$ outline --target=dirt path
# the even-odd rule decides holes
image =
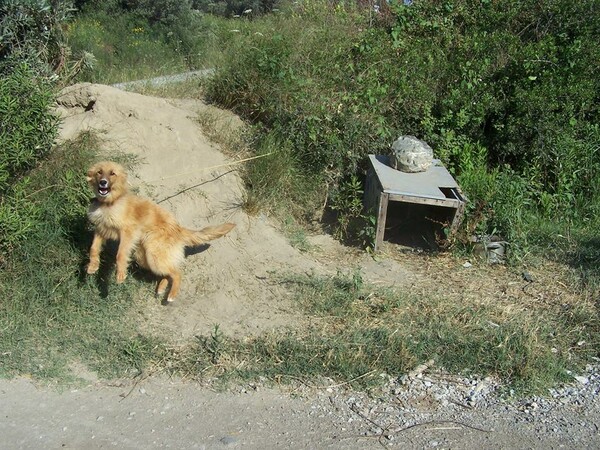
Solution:
[[[597,398],[599,379],[576,393],[564,391],[554,400],[529,399],[516,404],[498,402],[483,389],[464,404],[453,401],[460,387],[437,379],[432,397],[429,376],[402,386],[395,384],[379,395],[369,397],[337,387],[280,389],[251,385],[224,392],[216,392],[195,384],[158,378],[109,385],[97,384],[61,392],[48,388],[36,388],[29,380],[0,381],[0,449],[97,448],[142,449],[154,448],[199,449],[243,448],[248,449],[321,449],[428,448],[479,449],[483,448],[584,449],[599,448],[600,405]],[[446,406],[438,402],[440,389],[446,392]]]
[[[192,384],[155,379],[135,387],[129,386],[117,387],[99,386],[60,393],[44,389],[39,390],[26,381],[0,382],[0,434],[2,438],[1,448],[54,449],[60,448],[81,449],[104,448],[135,449],[164,448],[185,449],[234,448],[272,449],[277,448],[345,448],[356,444],[357,439],[350,436],[340,437],[332,423],[304,399],[290,397],[275,390],[262,390],[249,393],[214,392],[200,389]],[[375,447],[366,442],[366,448]]]
[[[432,373],[420,374],[411,379],[389,379],[379,392],[366,395],[326,381],[323,386],[267,387],[259,385],[244,386],[218,393],[197,384],[159,378],[108,384],[96,381],[91,375],[85,387],[63,391],[34,385],[30,380],[0,380],[0,449],[31,448],[167,448],[186,449],[371,448],[600,448],[598,430],[600,422],[600,379],[597,368],[591,367],[581,382],[552,393],[549,399],[535,398],[514,403],[498,401],[493,380],[463,379]],[[64,119],[61,137],[68,140],[84,130],[94,130],[104,139],[103,152],[110,156],[116,151],[138,156],[131,179],[132,187],[171,210],[183,224],[195,228],[230,220],[238,224],[236,230],[225,238],[214,242],[207,250],[186,258],[182,292],[174,307],[164,307],[153,297],[151,284],[140,300],[144,307],[137,320],[140,328],[181,343],[200,333],[210,333],[216,323],[224,333],[239,336],[256,334],[289,324],[301,326],[304,319],[291,304],[287,293],[271,280],[279,273],[333,273],[340,268],[351,271],[359,267],[368,282],[413,286],[443,289],[446,296],[484,295],[491,301],[503,300],[520,291],[520,282],[508,271],[496,270],[493,280],[470,278],[476,289],[465,289],[452,278],[460,276],[461,264],[450,258],[433,260],[405,256],[374,259],[341,246],[326,235],[309,237],[313,250],[307,254],[294,249],[265,217],[248,217],[241,208],[244,197],[243,186],[230,161],[202,133],[194,117],[207,106],[195,101],[171,101],[123,92],[107,86],[84,84],[69,87],[61,98],[59,110]],[[529,294],[552,296],[553,283],[540,279]],[[222,120],[235,122],[237,118],[222,111]]]

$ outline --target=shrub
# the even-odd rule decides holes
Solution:
[[[2,119],[2,126],[0,130],[0,199],[4,196],[11,184],[28,170],[34,167],[39,160],[47,154],[51,147],[57,134],[58,124],[58,118],[51,113],[49,109],[54,99],[54,92],[52,84],[45,78],[35,77],[34,72],[26,64],[21,63],[7,76],[0,78],[0,115]]]
[[[562,171],[571,172],[563,164],[570,159],[585,158],[584,143],[597,142],[597,136],[589,127],[598,117],[597,95],[600,85],[593,73],[597,70],[599,53],[594,43],[599,35],[600,14],[589,0],[572,4],[549,0],[542,2],[481,2],[481,8],[473,8],[472,1],[436,2],[419,2],[412,7],[396,6],[397,22],[391,30],[394,46],[404,53],[407,47],[425,45],[433,39],[436,45],[444,49],[443,56],[437,63],[443,70],[439,77],[440,91],[432,108],[432,114],[425,130],[443,158],[459,173],[462,169],[459,159],[464,156],[464,142],[479,143],[487,148],[489,161],[493,167],[507,164],[517,171],[539,181],[553,192]]]
[[[512,250],[523,249],[537,219],[554,221],[567,216],[571,224],[579,224],[599,208],[593,187],[598,180],[598,107],[600,48],[596,45],[600,32],[600,11],[593,0],[572,3],[553,0],[536,0],[500,2],[465,0],[439,2],[425,0],[406,5],[394,1],[385,14],[375,15],[371,10],[317,1],[296,6],[289,14],[237,22],[234,34],[229,23],[221,29],[221,40],[226,56],[206,90],[210,98],[260,125],[294,153],[298,173],[321,179],[333,200],[343,181],[364,170],[365,154],[385,152],[397,135],[413,134],[429,142],[437,155],[465,186],[466,193],[474,206],[469,212],[483,213],[477,230],[488,234],[495,231],[514,240]]]
[[[2,43],[0,47],[0,73],[8,73],[17,65],[25,61],[39,74],[47,76],[60,71],[64,68],[68,57],[68,50],[65,44],[63,26],[70,17],[73,7],[72,1],[64,0],[53,1],[41,0],[5,0],[0,5],[0,39]]]
[[[206,45],[209,35],[205,29],[207,25],[200,11],[193,8],[190,1],[163,0],[159,1],[137,0],[119,2],[79,1],[78,5],[81,10],[69,31],[69,39],[75,52],[83,51],[92,53],[98,61],[95,71],[87,73],[83,79],[95,81],[111,82],[184,71],[201,67],[205,59]],[[128,71],[132,74],[122,73]]]

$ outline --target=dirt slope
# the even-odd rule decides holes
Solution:
[[[204,137],[195,118],[198,110],[207,106],[186,102],[184,108],[175,106],[167,100],[130,93],[103,85],[79,84],[68,88],[59,100],[61,114],[64,120],[61,132],[61,139],[72,139],[81,131],[93,130],[101,136],[103,149],[108,159],[117,152],[135,155],[138,159],[129,182],[140,194],[151,198],[173,213],[184,226],[195,229],[227,221],[236,223],[237,227],[228,237],[212,242],[207,250],[188,257],[185,264],[182,292],[174,306],[166,308],[151,296],[153,286],[149,283],[146,314],[149,328],[168,329],[175,339],[184,339],[198,333],[210,332],[215,323],[226,333],[262,331],[294,319],[285,297],[264,286],[266,270],[277,269],[281,261],[289,261],[299,269],[311,267],[278,233],[263,220],[248,217],[240,208],[243,198],[242,184],[235,166],[226,166],[230,161]]]

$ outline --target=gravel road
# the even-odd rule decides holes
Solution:
[[[139,382],[93,383],[83,388],[63,391],[47,387],[37,387],[27,379],[0,381],[1,449],[67,448],[77,449],[108,448],[135,449],[160,448],[189,449],[223,449],[228,448],[271,449],[308,448],[312,449],[429,448],[477,449],[484,448],[587,449],[600,448],[599,426],[600,422],[600,367],[589,365],[587,373],[578,375],[573,384],[549,391],[548,396],[523,399],[516,401],[502,400],[498,394],[499,386],[494,380],[458,377],[428,372],[426,368],[398,379],[381,374],[383,388],[369,394],[350,390],[344,385],[309,386],[305,384],[279,389],[255,384],[218,392],[194,383],[160,378],[149,378]]]

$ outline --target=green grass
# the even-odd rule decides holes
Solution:
[[[161,36],[130,14],[122,14],[110,17],[100,14],[78,15],[75,20],[69,24],[68,33],[69,42],[75,55],[79,55],[86,51],[94,56],[93,70],[84,71],[78,78],[79,81],[97,82],[107,84],[150,78],[161,75],[178,73],[190,70],[184,55],[171,45]]]
[[[307,232],[305,228],[300,224],[291,216],[287,216],[282,223],[282,231],[286,236],[290,245],[302,252],[307,252],[314,248],[309,241],[307,237]]]
[[[566,370],[580,368],[589,357],[599,354],[595,336],[600,329],[598,315],[592,301],[582,302],[567,309],[559,306],[546,308],[542,311],[519,306],[482,303],[452,303],[445,299],[379,289],[364,283],[359,273],[348,275],[339,274],[333,277],[311,276],[295,276],[284,279],[296,294],[298,304],[308,316],[312,325],[306,330],[293,329],[244,340],[214,336],[200,339],[196,347],[197,361],[204,361],[189,372],[218,373],[226,378],[252,378],[264,377],[278,381],[301,379],[308,383],[324,377],[366,388],[377,383],[379,373],[398,376],[431,359],[435,360],[435,366],[456,373],[497,376],[519,393],[542,393],[550,386],[569,380]]]
[[[161,353],[161,346],[149,338],[138,334],[128,317],[129,310],[134,306],[139,282],[133,280],[119,287],[114,283],[109,257],[103,259],[103,268],[98,276],[88,277],[84,270],[92,234],[87,224],[86,211],[90,195],[85,180],[85,171],[99,146],[93,135],[85,134],[79,139],[63,145],[55,150],[21,181],[20,197],[5,197],[3,207],[12,202],[14,208],[28,212],[29,229],[27,235],[3,262],[0,292],[3,300],[0,304],[0,376],[27,374],[37,378],[71,378],[70,363],[79,361],[103,377],[135,374]]]

